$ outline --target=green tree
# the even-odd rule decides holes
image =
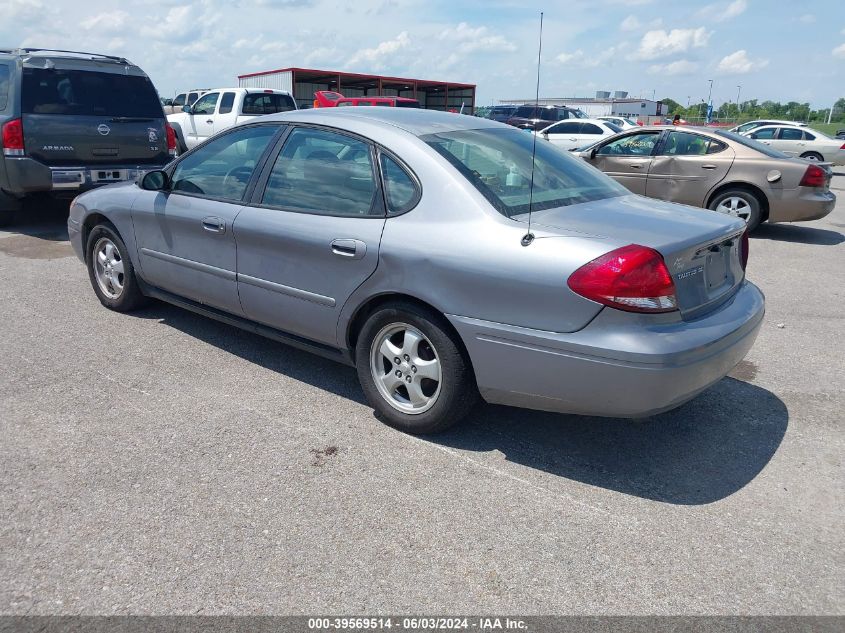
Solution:
[[[681,113],[681,111],[685,109],[677,102],[672,99],[667,97],[660,100],[665,105],[665,112],[669,114]]]

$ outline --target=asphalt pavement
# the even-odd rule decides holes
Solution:
[[[678,410],[643,421],[584,418],[481,405],[460,428],[426,440],[402,434],[377,422],[362,396],[353,370],[158,302],[131,316],[108,311],[96,300],[84,268],[66,241],[66,209],[34,209],[25,222],[0,234],[0,614],[315,614],[319,613],[704,614],[843,614],[845,610],[845,479],[843,475],[845,388],[845,174],[832,184],[841,200],[828,218],[805,224],[762,226],[752,239],[748,275],[767,295],[767,316],[753,351],[730,376]]]

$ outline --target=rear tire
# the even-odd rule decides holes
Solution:
[[[365,322],[358,337],[355,352],[357,371],[365,396],[383,422],[404,432],[414,434],[428,434],[440,432],[452,426],[466,416],[478,400],[478,392],[472,369],[462,350],[459,340],[439,314],[410,303],[397,303],[379,308]]]
[[[823,161],[823,156],[816,152],[806,152],[799,157],[812,161]]]
[[[123,241],[113,226],[109,224],[99,224],[90,231],[86,247],[86,260],[91,284],[100,302],[107,308],[120,312],[128,312],[141,307],[149,301],[141,292],[127,248]]]
[[[756,195],[747,189],[741,188],[732,188],[721,192],[710,201],[709,209],[745,220],[749,232],[753,231],[762,222],[762,204]]]

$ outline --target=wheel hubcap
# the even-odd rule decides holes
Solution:
[[[125,276],[123,260],[117,247],[109,238],[103,237],[97,241],[93,250],[93,261],[95,277],[99,287],[106,296],[112,299],[118,299],[123,291]]]
[[[401,322],[384,327],[375,337],[371,348],[370,361],[372,376],[380,394],[392,407],[403,413],[410,414],[419,414],[428,410],[435,404],[440,392],[442,374],[439,358],[431,342],[415,327]]]
[[[716,209],[717,211],[743,219],[747,223],[751,216],[751,207],[746,199],[738,196],[731,196],[721,201]]]

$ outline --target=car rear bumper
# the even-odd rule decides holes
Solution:
[[[557,333],[540,331],[447,314],[465,343],[474,368],[479,389],[485,400],[492,403],[566,413],[614,417],[644,417],[674,408],[689,400],[730,372],[748,352],[757,336],[765,310],[764,297],[757,287],[746,281],[732,298],[716,310],[698,319],[680,322],[664,315],[636,315],[606,308],[584,329],[573,333]]]
[[[7,185],[3,188],[15,195],[22,196],[33,193],[44,192],[60,193],[64,192],[77,193],[110,183],[135,180],[145,172],[162,168],[166,165],[151,164],[147,165],[129,164],[113,164],[86,166],[50,166],[28,157],[5,157]]]
[[[773,223],[782,222],[810,221],[820,219],[832,212],[836,203],[836,195],[831,191],[818,188],[800,187],[795,189],[783,191],[779,197],[769,196],[769,216],[768,221]]]

